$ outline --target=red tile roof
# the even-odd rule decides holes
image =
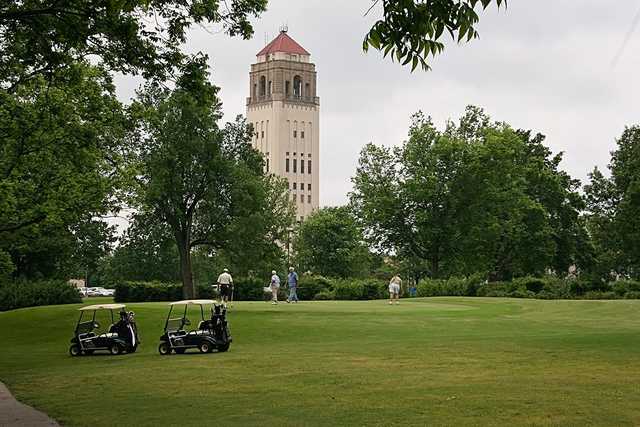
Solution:
[[[311,55],[307,51],[289,36],[286,31],[281,31],[279,35],[260,51],[257,55],[258,56],[266,55],[271,53],[280,52],[290,53],[304,55]]]

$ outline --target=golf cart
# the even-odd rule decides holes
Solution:
[[[196,348],[202,353],[211,353],[214,349],[221,353],[227,351],[232,341],[226,319],[226,306],[217,304],[214,300],[186,300],[169,303],[170,309],[165,324],[164,333],[160,338],[161,342],[158,348],[160,355],[169,355],[172,351],[178,354],[183,354],[188,348]],[[201,319],[196,328],[187,331],[184,326],[190,326],[191,322],[187,317],[189,307],[195,307]],[[181,316],[173,318],[171,316],[174,312]],[[205,308],[208,317],[205,317]]]
[[[126,312],[124,304],[100,304],[79,308],[80,316],[76,326],[69,350],[70,356],[90,355],[99,350],[105,350],[114,356],[124,352],[129,353],[135,352],[139,343],[135,321],[135,316],[133,312]],[[109,311],[111,323],[108,329],[100,331],[100,325],[96,319],[96,314]],[[119,320],[115,322],[114,310],[119,310]]]

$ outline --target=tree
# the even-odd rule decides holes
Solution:
[[[284,183],[280,180],[264,177],[262,156],[251,147],[252,129],[242,120],[224,129],[219,129],[220,109],[216,87],[209,83],[205,56],[197,56],[183,66],[174,91],[152,84],[148,84],[133,107],[140,119],[135,137],[139,145],[137,186],[134,195],[140,210],[168,226],[175,241],[180,259],[180,270],[185,298],[193,298],[195,293],[192,273],[191,250],[199,246],[205,246],[215,251],[226,247],[229,243],[249,236],[235,233],[259,215],[279,204],[270,198],[274,193],[286,198]],[[276,238],[285,231],[267,221],[252,229],[254,240],[266,235]]]
[[[585,187],[588,205],[588,226],[595,246],[598,263],[597,269],[601,276],[607,277],[612,272],[640,278],[640,126],[633,126],[625,129],[621,136],[617,141],[617,149],[613,152],[609,167],[612,177],[606,178],[596,167],[590,176],[590,184]]]
[[[435,56],[443,51],[445,46],[441,40],[445,32],[459,43],[465,40],[469,41],[479,36],[475,26],[479,20],[475,7],[480,6],[485,9],[494,2],[498,7],[506,4],[506,0],[372,0],[373,4],[367,12],[382,4],[382,18],[376,21],[365,37],[363,43],[363,48],[365,52],[371,47],[383,52],[384,57],[388,56],[404,65],[411,64],[412,72],[419,64],[424,71],[430,69],[428,62],[429,56]]]
[[[350,209],[344,206],[323,208],[312,213],[300,226],[293,243],[296,261],[301,271],[308,271],[330,277],[355,277],[368,273],[370,261],[368,248],[364,243],[363,235]]]
[[[11,254],[17,268],[16,275],[48,271],[48,267],[39,268],[34,262],[56,263],[59,257],[71,256],[69,252],[61,249],[73,236],[73,229],[89,218],[99,217],[117,209],[114,197],[119,186],[120,174],[121,141],[127,126],[123,107],[116,98],[111,79],[103,69],[84,63],[76,63],[56,72],[61,76],[51,83],[40,77],[34,77],[11,94],[0,90],[0,248]],[[46,248],[52,249],[48,257],[40,256]]]
[[[560,155],[554,157],[542,143],[544,138],[540,135],[530,139],[530,132],[516,131],[502,123],[491,123],[489,117],[479,108],[469,107],[457,125],[451,121],[443,132],[437,130],[430,119],[419,113],[414,116],[407,142],[395,150],[369,145],[363,149],[355,177],[351,202],[370,242],[381,250],[398,256],[400,260],[413,265],[413,276],[418,279],[424,273],[436,277],[483,272],[492,280],[507,279],[515,275],[543,273],[545,269],[565,270],[576,261],[580,247],[572,240],[586,237],[578,216],[583,203],[577,191],[578,183],[559,169]]]
[[[28,0],[19,2],[7,1],[0,3],[0,37],[3,54],[0,58],[0,87],[12,90],[34,76],[57,76],[57,71],[91,56],[98,57],[106,69],[126,73],[141,73],[147,78],[158,78],[163,81],[184,58],[181,48],[186,39],[186,32],[193,25],[221,25],[226,33],[248,38],[254,33],[248,18],[258,15],[266,9],[267,0],[237,0],[225,3],[223,8],[219,1],[197,0],[186,2],[174,0],[140,0],[121,2],[94,0]]]

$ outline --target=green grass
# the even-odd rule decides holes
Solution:
[[[79,306],[51,306],[0,313],[0,377],[21,400],[44,411],[65,425],[112,425],[121,421],[138,426],[177,425],[456,425],[640,425],[640,301],[551,301],[471,298],[434,298],[407,300],[392,308],[383,301],[343,302],[305,302],[295,305],[241,302],[229,316],[234,341],[228,353],[161,357],[156,350],[167,306],[163,303],[129,304],[136,313],[143,346],[133,355],[71,358],[66,353]]]

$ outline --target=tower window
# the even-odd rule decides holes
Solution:
[[[297,183],[295,182],[293,182],[293,190],[295,190],[297,189],[296,185],[297,187]]]
[[[300,76],[296,75],[294,78],[293,82],[293,91],[294,97],[298,98],[301,97],[302,87],[302,81]]]
[[[293,137],[296,138],[297,136],[297,132],[295,129],[293,132]]]
[[[293,159],[293,173],[297,173],[297,159]]]
[[[261,138],[264,138],[264,131],[261,131]]]
[[[303,159],[301,159],[300,166],[300,170],[303,175],[305,171],[304,170],[305,163]]]
[[[311,203],[311,196],[309,193],[308,198],[308,203]]]
[[[270,96],[272,93],[272,81],[269,81],[268,84],[268,92],[267,92]]]
[[[258,84],[254,83],[253,88],[253,97],[254,99],[257,98],[257,85]]]
[[[311,96],[310,91],[310,87],[309,83],[305,83],[305,95],[306,97],[310,97]]]
[[[309,182],[307,187],[308,189],[308,191],[311,191],[311,185]]]
[[[303,203],[304,203],[304,195],[302,194],[300,194],[300,202]]]
[[[308,174],[311,174],[311,160],[308,160]]]
[[[264,97],[266,92],[266,80],[265,76],[261,76],[260,79],[260,97]]]
[[[300,135],[301,139],[304,139],[304,130],[301,130],[300,134],[302,135]]]
[[[290,81],[286,81],[285,84],[285,93],[286,97],[289,97],[290,93]]]
[[[304,191],[304,183],[300,183],[300,190],[303,191]]]
[[[289,167],[289,158],[286,158],[285,163],[285,171],[288,172],[289,172],[290,168]]]

